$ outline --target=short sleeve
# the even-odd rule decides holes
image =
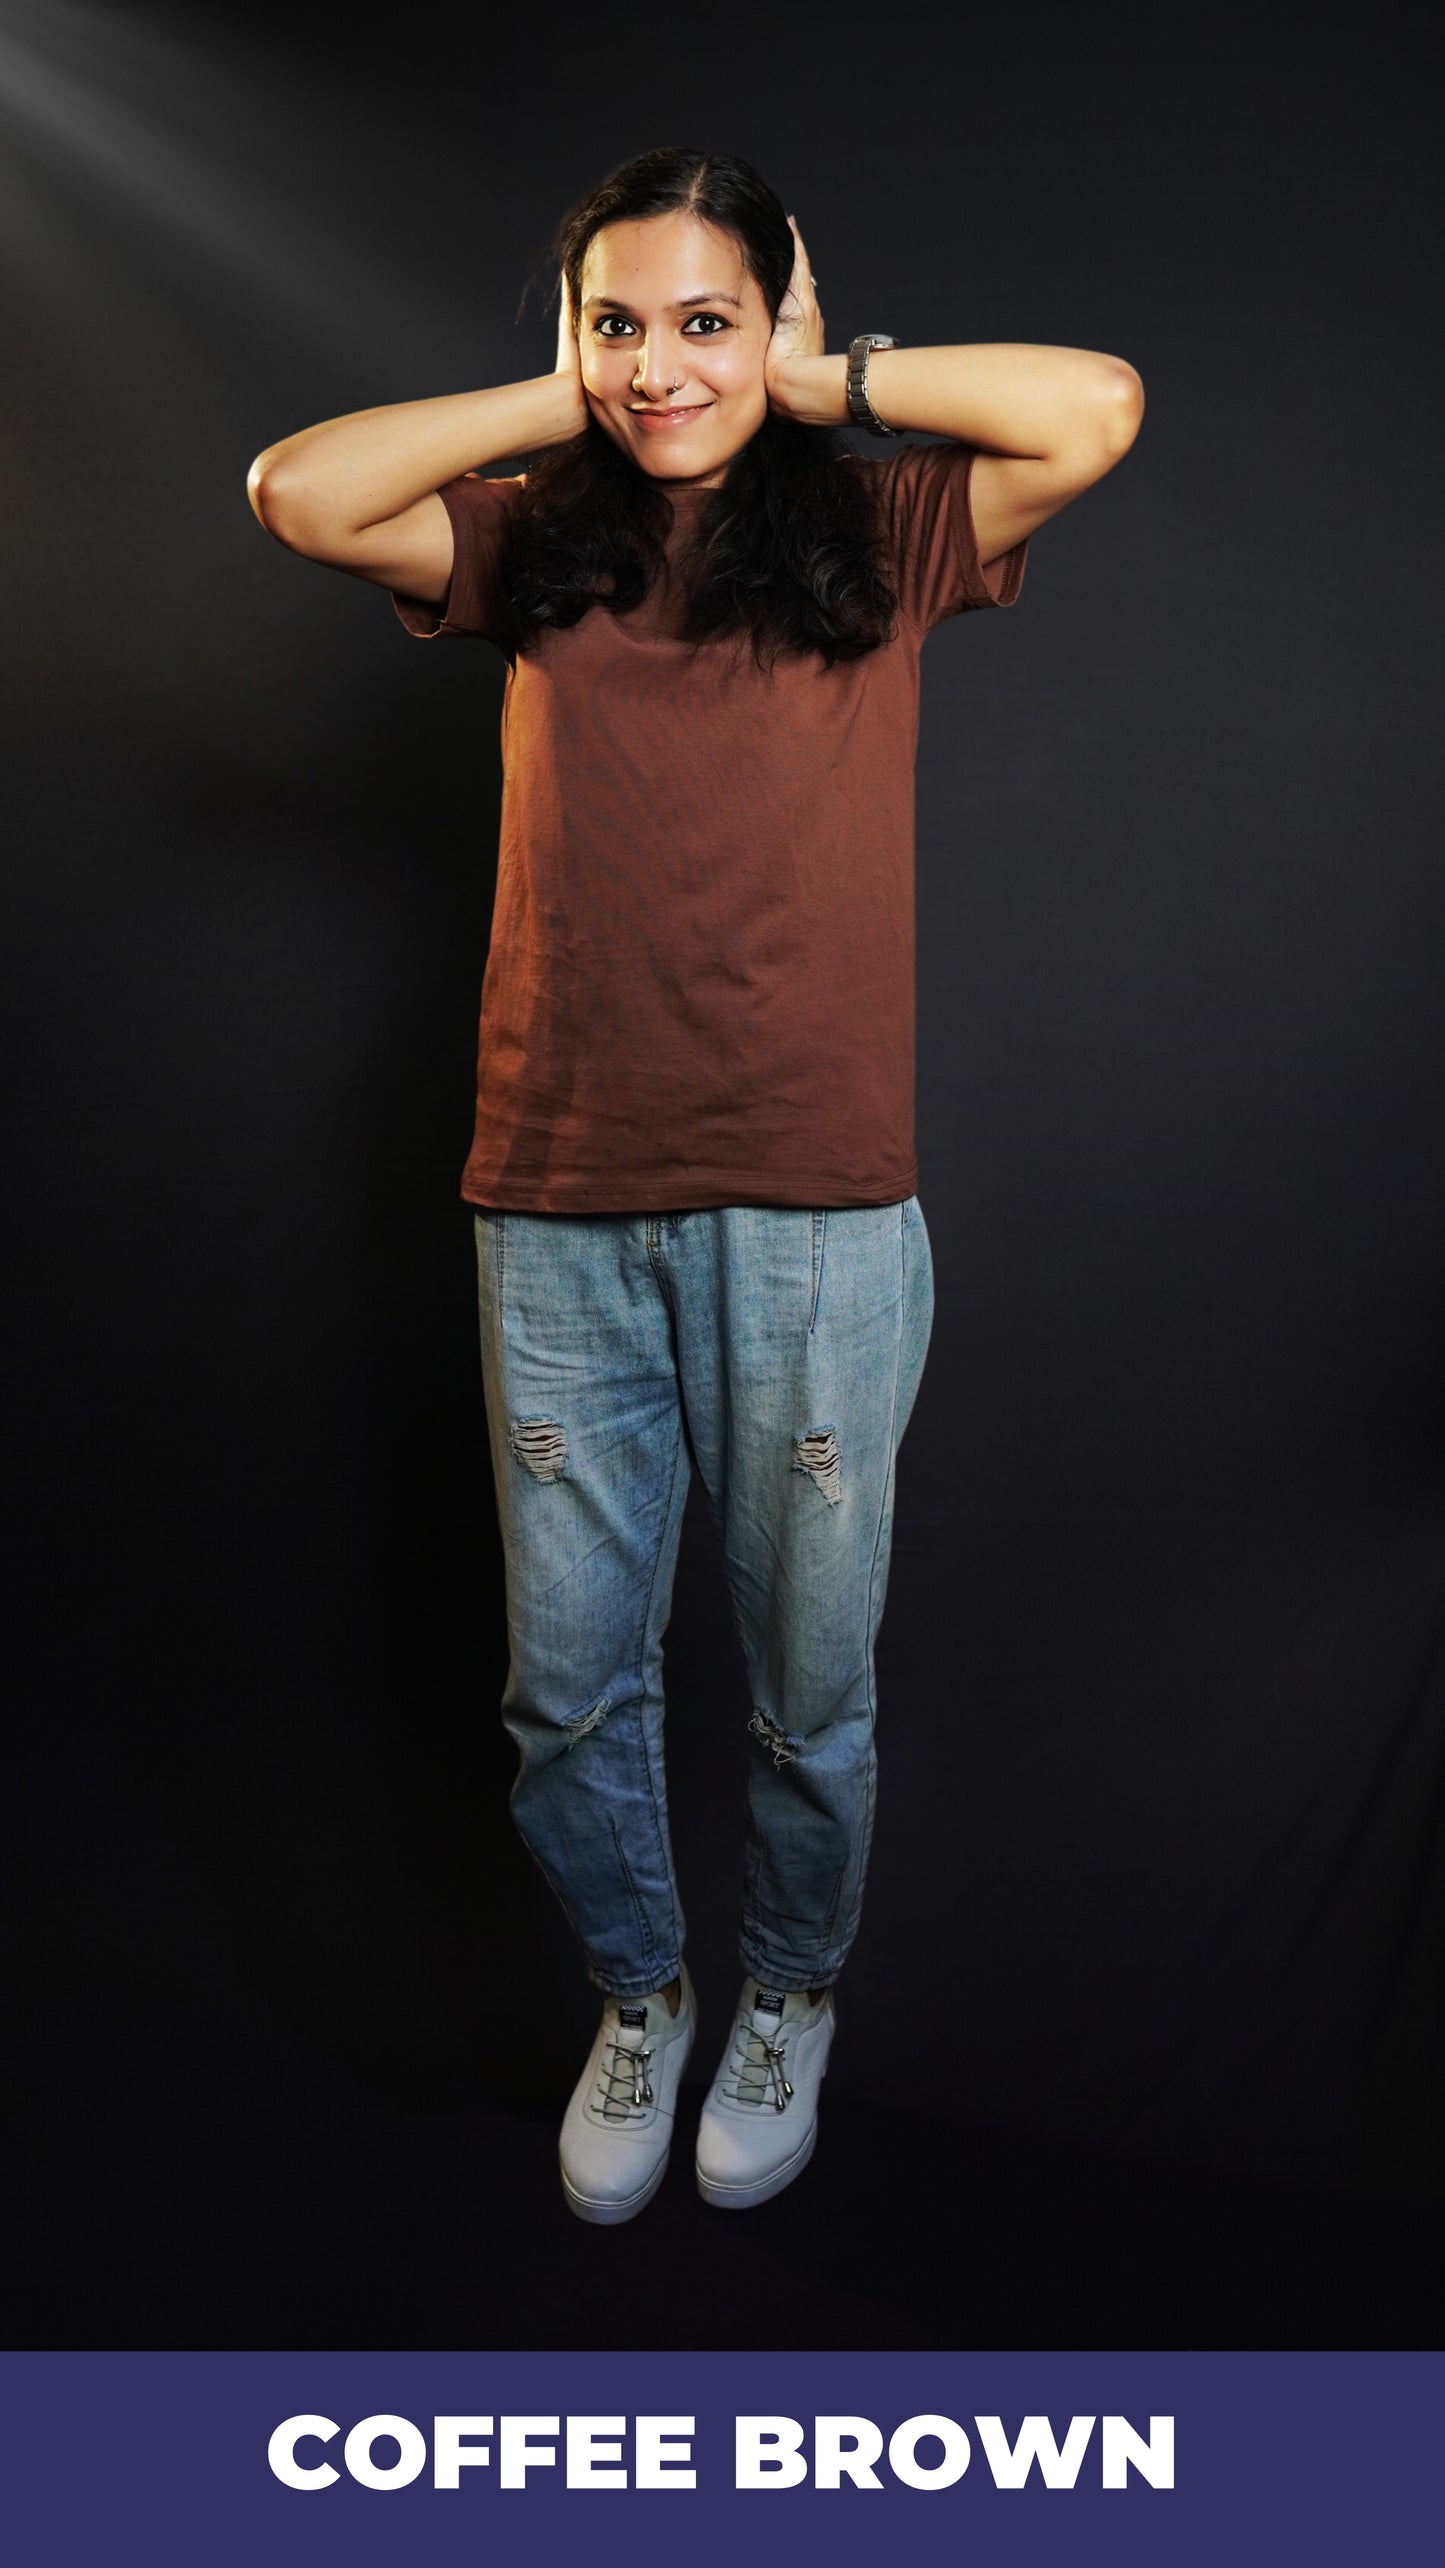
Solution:
[[[974,448],[953,442],[906,448],[888,462],[864,465],[880,475],[884,527],[901,616],[923,632],[950,616],[978,608],[1012,605],[1020,592],[1027,554],[1026,539],[985,567],[980,562],[969,497]]]
[[[523,485],[522,477],[487,479],[469,472],[440,486],[439,495],[447,509],[453,532],[453,568],[447,599],[442,610],[392,591],[395,609],[407,631],[419,638],[453,635],[498,639],[502,574],[511,514]]]

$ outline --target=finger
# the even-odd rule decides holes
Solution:
[[[799,308],[806,314],[815,311],[818,280],[813,274],[807,250],[794,218],[789,217],[796,241],[795,264],[791,283]]]
[[[570,294],[565,268],[560,276],[558,314],[557,369],[562,372],[578,362],[578,345],[573,323]]]

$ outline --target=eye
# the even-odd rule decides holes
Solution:
[[[693,330],[694,323],[705,325],[696,334],[710,336],[725,330],[731,326],[721,315],[705,312],[701,312],[693,315],[684,326],[684,335]]]
[[[595,325],[596,335],[606,338],[618,337],[634,327],[625,315],[613,313],[604,315]]]

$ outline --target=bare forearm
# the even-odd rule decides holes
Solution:
[[[370,409],[326,421],[282,439],[258,456],[247,479],[252,508],[269,531],[305,550],[321,536],[331,541],[396,518],[415,503],[467,469],[564,441],[585,426],[585,409],[575,377],[549,374],[510,385]]]
[[[986,343],[971,345],[875,350],[868,361],[868,392],[873,409],[889,427],[944,435],[1000,455],[1043,460],[1085,443],[1121,453],[1132,439],[1142,406],[1142,389],[1134,369],[1122,360],[1096,352],[1022,343]],[[809,424],[845,424],[847,417],[845,356],[793,356],[781,370],[774,394],[793,416]]]

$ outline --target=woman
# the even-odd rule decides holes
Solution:
[[[563,224],[558,360],[541,378],[329,420],[271,447],[251,470],[253,507],[283,545],[390,588],[409,631],[487,636],[508,655],[501,860],[483,999],[476,1134],[461,1190],[475,1212],[484,1379],[507,1571],[511,1669],[502,1711],[521,1752],[513,1814],[575,1928],[605,2008],[560,2135],[565,2199],[587,2221],[630,2219],[661,2184],[696,2015],[667,1832],[660,1653],[690,1467],[700,1469],[721,1528],[753,1701],[741,1951],[747,1979],[701,2119],[696,2175],[707,2202],[744,2209],[780,2191],[812,2155],[837,1980],[857,1928],[874,1806],[873,1653],[886,1584],[896,1454],[920,1377],[933,1304],[927,1235],[914,1191],[912,801],[920,641],[942,617],[1017,596],[1028,536],[1128,450],[1143,407],[1137,375],[1112,356],[1015,344],[904,349],[869,335],[830,357],[802,237],[769,188],[740,160],[667,148],[617,169]],[[862,461],[832,431],[851,422],[882,438],[920,430],[945,441]],[[489,460],[532,457],[527,475],[486,479]]]

